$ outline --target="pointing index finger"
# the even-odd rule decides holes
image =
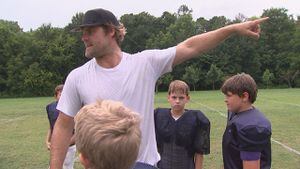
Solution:
[[[270,18],[268,17],[263,17],[265,18],[261,18],[256,20],[255,21],[256,24],[260,24],[260,23],[264,22]]]

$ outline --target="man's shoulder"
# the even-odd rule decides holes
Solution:
[[[86,73],[88,71],[95,65],[95,63],[94,59],[92,59],[90,60],[84,64],[74,69],[69,73],[68,77],[72,77],[74,76],[76,77]]]
[[[153,50],[143,50],[145,51],[140,51],[132,54],[124,52],[123,53],[123,58],[127,60],[145,60],[150,57],[154,55],[154,54]]]
[[[80,71],[89,69],[94,66],[96,62],[94,57],[93,59],[92,59],[88,61],[82,65],[72,70],[75,71]]]
[[[141,57],[147,56],[162,55],[164,55],[168,53],[172,53],[174,52],[175,54],[176,50],[176,47],[174,46],[175,47],[171,47],[163,49],[147,49],[133,54],[129,54],[127,55],[136,56],[143,56]]]

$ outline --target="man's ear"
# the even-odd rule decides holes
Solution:
[[[109,28],[109,35],[113,37],[116,36],[116,31],[111,25]]]
[[[84,167],[86,169],[90,168],[91,165],[89,160],[81,153],[79,153],[79,159],[81,163]]]

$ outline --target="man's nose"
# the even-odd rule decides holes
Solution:
[[[83,31],[81,38],[82,41],[86,41],[88,38],[88,37],[87,33],[84,33]]]

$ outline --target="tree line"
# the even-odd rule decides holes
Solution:
[[[238,36],[231,37],[211,51],[175,67],[172,73],[168,73],[160,78],[157,83],[156,90],[166,90],[169,82],[174,79],[182,79],[189,83],[192,90],[217,89],[227,77],[237,73],[244,72],[250,74],[256,81],[260,88],[289,87],[300,87],[300,15],[296,18],[288,14],[288,10],[283,8],[272,8],[264,10],[260,17],[268,16],[270,19],[265,23],[261,25],[262,32],[259,40],[255,40]],[[47,96],[52,95],[54,87],[58,84],[63,83],[66,77],[71,70],[85,63],[87,60],[84,56],[84,46],[81,40],[81,34],[72,32],[71,29],[80,24],[84,13],[77,13],[72,18],[71,22],[63,28],[52,27],[51,24],[44,24],[35,30],[24,32],[17,22],[13,21],[0,20],[0,97],[37,96]],[[233,21],[223,16],[215,16],[209,19],[201,17],[194,20],[192,16],[192,10],[185,5],[181,5],[176,13],[164,12],[160,17],[156,17],[146,12],[135,14],[124,14],[119,19],[127,29],[127,33],[121,47],[125,52],[133,53],[148,49],[161,49],[173,46],[191,36],[217,29],[226,25],[245,21],[256,17],[248,18],[239,13]]]

